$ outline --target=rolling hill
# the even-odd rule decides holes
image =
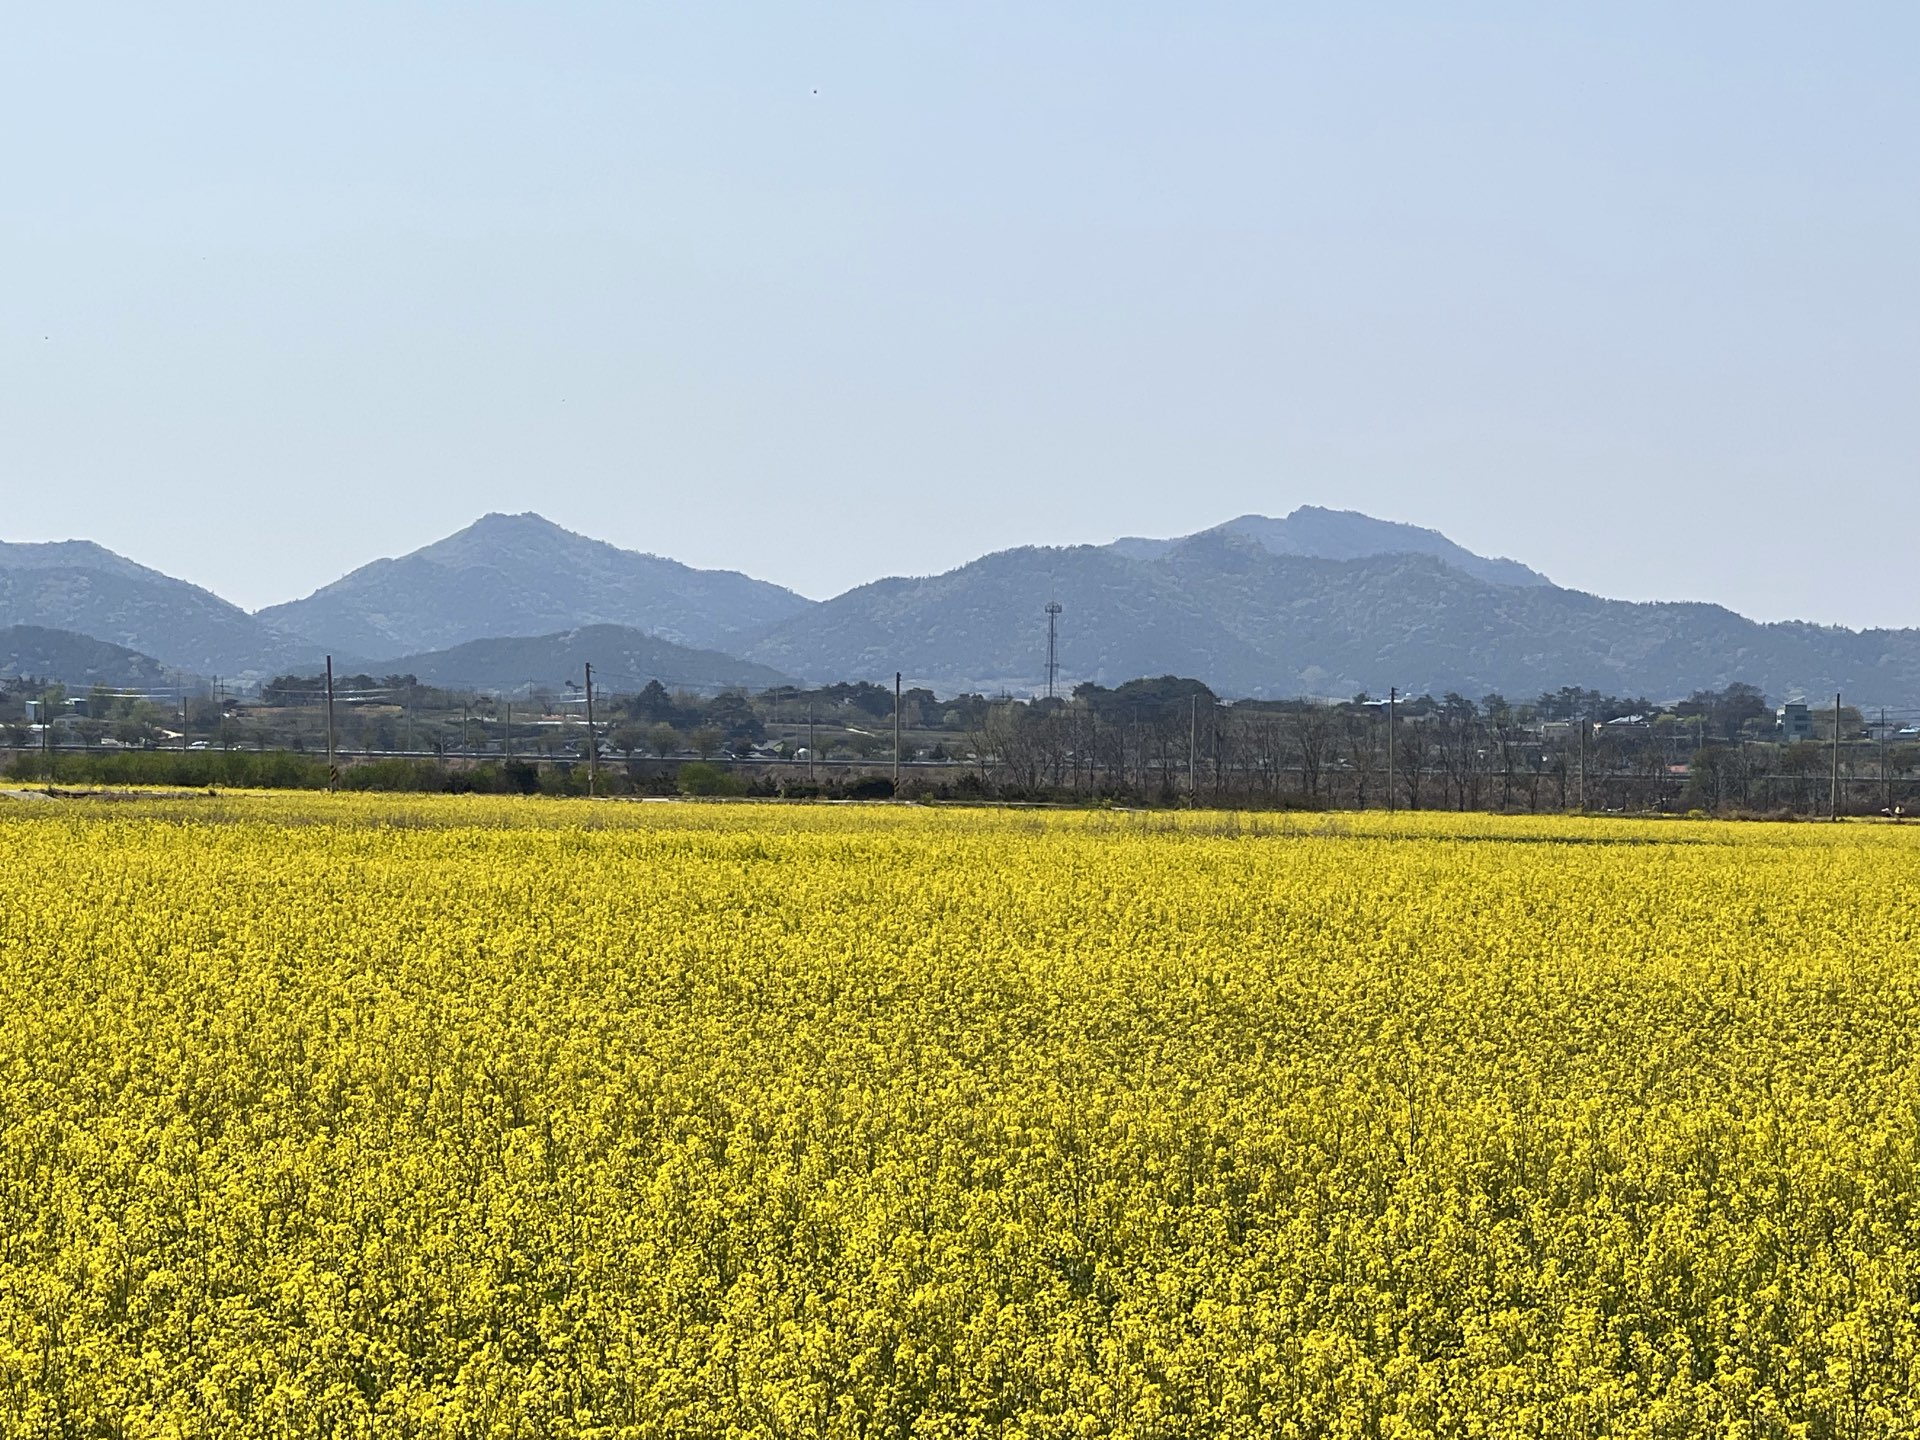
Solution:
[[[69,631],[26,625],[0,627],[0,677],[26,677],[60,682],[77,691],[96,685],[143,689],[168,685],[176,677],[154,657]]]
[[[1159,563],[1130,560],[1103,546],[1061,549],[1029,547],[989,555],[942,576],[878,580],[823,603],[801,619],[776,627],[747,648],[746,657],[810,679],[861,679],[890,683],[894,671],[903,671],[907,682],[941,690],[1026,693],[1044,685],[1045,618],[1041,607],[1052,597],[1066,606],[1063,674],[1079,679],[1163,673],[1253,675],[1262,670],[1262,652],[1222,629]]]
[[[655,679],[669,689],[711,692],[740,687],[761,689],[790,682],[780,671],[712,651],[683,647],[629,627],[597,625],[537,637],[496,637],[466,642],[455,647],[373,663],[369,670],[383,674],[411,674],[424,684],[505,693],[524,686],[556,689],[582,680],[585,663],[593,663],[597,686],[608,691],[636,691]]]

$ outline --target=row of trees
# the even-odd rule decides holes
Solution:
[[[1697,693],[1671,706],[1572,686],[1519,703],[1502,697],[1416,696],[1391,705],[1364,694],[1344,703],[1223,701],[1198,680],[1168,676],[1107,687],[1083,683],[1067,698],[1030,701],[909,689],[901,697],[901,743],[895,755],[893,691],[868,683],[697,696],[653,683],[635,694],[600,696],[593,743],[611,778],[626,775],[641,787],[673,786],[661,769],[695,760],[726,764],[757,794],[821,783],[813,765],[803,782],[780,763],[804,759],[923,767],[910,778],[918,790],[942,794],[1179,803],[1527,810],[1684,809],[1823,812],[1832,801],[1834,751],[1830,712],[1818,712],[1815,742],[1783,743],[1763,695],[1748,684]],[[537,692],[510,699],[423,686],[411,675],[336,677],[336,737],[344,751],[425,755],[457,765],[525,759],[567,766],[583,758],[588,744],[580,693]],[[186,731],[207,749],[315,753],[325,748],[321,681],[289,675],[268,684],[254,701],[202,695],[186,701]],[[1843,710],[1838,755],[1845,808],[1870,811],[1909,804],[1920,749],[1864,738],[1860,716]],[[178,705],[97,689],[59,731],[63,746],[179,746]],[[21,700],[62,691],[25,683],[0,692],[0,736],[22,751],[33,746]]]
[[[1502,697],[1420,696],[1391,706],[1364,695],[1345,703],[1247,702],[1225,705],[1198,681],[1166,677],[1117,687],[1079,686],[1071,700],[989,706],[970,746],[983,771],[1008,793],[1101,795],[1171,802],[1189,797],[1202,803],[1514,810],[1685,809],[1821,812],[1831,803],[1834,754],[1830,723],[1822,740],[1781,743],[1759,692],[1745,685],[1700,692],[1673,707],[1572,688],[1517,705]],[[1839,764],[1843,809],[1876,810],[1906,804],[1915,790],[1920,747],[1866,740],[1858,713],[1843,711]]]

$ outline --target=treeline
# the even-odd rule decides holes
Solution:
[[[1113,688],[1085,683],[1055,700],[903,692],[896,748],[892,689],[867,683],[697,696],[651,684],[635,694],[600,696],[590,737],[582,707],[543,693],[514,700],[418,686],[410,676],[345,676],[336,690],[365,704],[337,706],[341,789],[584,794],[589,750],[602,795],[679,794],[867,798],[890,792],[896,766],[905,798],[1267,807],[1827,813],[1835,803],[1851,814],[1911,809],[1920,797],[1920,747],[1843,709],[1836,738],[1832,710],[1801,711],[1799,733],[1782,735],[1764,695],[1748,684],[1698,692],[1673,705],[1571,686],[1517,703],[1500,696],[1229,703],[1190,677],[1141,678]],[[138,725],[140,699],[94,694],[84,718],[61,721],[55,744],[0,715],[17,753],[8,773],[22,781],[85,784],[322,788],[326,783],[324,716],[314,710],[312,678],[287,676],[267,687],[273,703],[207,699],[192,706],[188,731],[150,741],[119,727]]]
[[[324,790],[329,786],[329,771],[324,759],[288,751],[217,751],[126,750],[23,752],[10,761],[5,773],[16,782],[62,786],[149,786],[191,789],[240,788]],[[543,766],[527,761],[457,765],[442,761],[395,757],[363,761],[340,768],[337,789],[427,793],[585,793],[584,779],[576,784],[566,767]]]
[[[135,786],[180,789],[327,789],[329,774],[325,761],[291,751],[133,751],[27,752],[16,755],[3,770],[14,783],[74,788]],[[676,762],[625,762],[612,759],[593,768],[592,792],[602,797],[685,796],[778,799],[868,800],[891,798],[896,791],[890,777],[856,772],[811,778],[803,772],[756,769],[695,760]],[[362,792],[584,796],[589,793],[590,769],[583,763],[547,763],[516,759],[502,762],[393,757],[357,761],[340,767],[335,789]],[[992,789],[976,777],[962,776],[958,785],[948,782],[901,788],[918,797],[989,798]]]
[[[600,754],[621,759],[748,759],[783,744],[788,752],[810,743],[840,758],[860,761],[891,752],[894,695],[890,689],[866,682],[703,695],[667,689],[656,680],[637,693],[599,695],[594,728]],[[36,682],[0,683],[0,745],[22,750],[38,742],[25,710],[27,701],[53,697],[62,745],[157,748],[179,745],[183,734],[205,748],[324,752],[324,677],[284,675],[266,683],[257,696],[197,694],[172,702],[100,688],[70,696],[64,687]],[[335,676],[334,738],[343,750],[422,753],[448,757],[492,754],[563,763],[584,756],[585,694],[578,688],[536,689],[509,697],[422,685],[410,674]],[[912,689],[902,697],[902,721],[920,748],[949,759],[952,736],[966,729],[991,702],[978,696],[942,700],[928,689]]]
[[[1568,810],[1823,813],[1837,801],[1844,814],[1911,808],[1920,791],[1920,747],[1870,737],[1858,712],[1842,710],[1837,746],[1831,716],[1817,716],[1816,739],[1783,739],[1761,693],[1747,684],[1699,692],[1672,706],[1571,687],[1517,705],[1496,694],[1477,701],[1455,694],[1385,703],[1365,695],[1344,703],[1246,702],[1224,705],[1200,682],[1164,676],[1117,687],[1080,686],[1070,699],[991,707],[973,741],[981,768],[1002,796],[1107,797],[1142,803],[1524,811]]]

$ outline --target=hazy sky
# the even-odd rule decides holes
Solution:
[[[996,547],[1189,532],[1241,513],[1316,503],[1420,523],[1606,595],[1718,600],[1757,617],[1920,625],[1920,6],[1356,4],[419,5],[9,5],[0,71],[0,539],[89,537],[253,607],[296,596],[375,556],[405,552],[492,510],[531,510],[622,545],[755,573],[820,597],[885,573],[940,571]]]

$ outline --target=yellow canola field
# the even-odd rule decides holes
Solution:
[[[253,796],[113,804],[0,802],[0,1432],[8,1436],[1897,1436],[1920,1429],[1920,1084],[1920,836],[1901,828],[1385,816],[1279,818]]]

